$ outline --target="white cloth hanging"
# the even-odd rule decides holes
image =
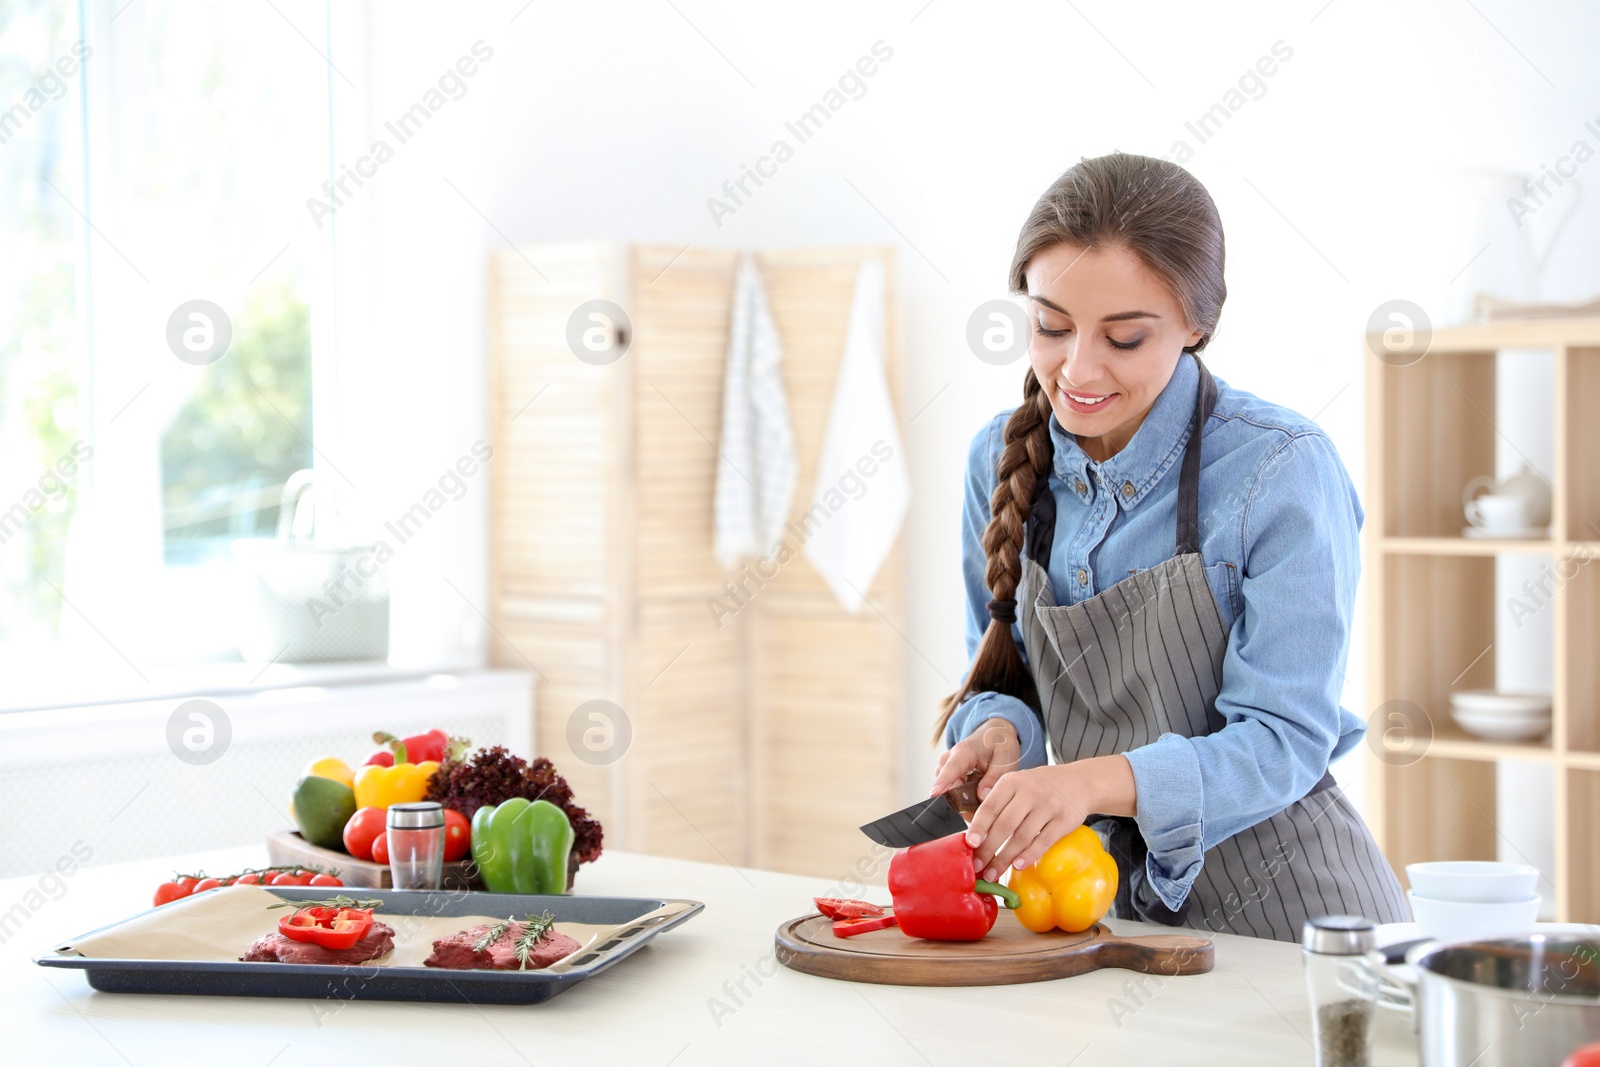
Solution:
[[[782,346],[753,257],[746,253],[740,257],[734,285],[724,383],[721,438],[714,497],[714,548],[720,565],[731,568],[741,557],[759,557],[770,553],[782,534],[794,493],[798,467],[786,396],[781,375]]]
[[[803,552],[847,610],[858,611],[871,584],[893,546],[909,504],[910,481],[884,367],[885,327],[885,272],[882,260],[868,259],[859,267],[844,349],[810,507],[797,524],[807,537]]]

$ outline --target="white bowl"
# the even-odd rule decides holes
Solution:
[[[1536,894],[1539,869],[1531,865],[1488,861],[1433,861],[1407,864],[1405,870],[1412,890],[1427,899],[1443,902],[1484,903],[1521,902]]]
[[[1539,739],[1548,733],[1551,727],[1551,719],[1548,714],[1540,718],[1504,717],[1452,709],[1452,718],[1463,730],[1485,739],[1505,741]]]
[[[1421,935],[1430,938],[1480,937],[1492,934],[1519,934],[1528,932],[1536,922],[1541,899],[1537,894],[1523,900],[1499,903],[1446,901],[1420,896],[1413,890],[1406,893]]]
[[[1491,689],[1470,689],[1454,691],[1450,695],[1451,710],[1489,716],[1532,718],[1549,717],[1552,707],[1552,699],[1550,693],[1534,692],[1502,692]]]

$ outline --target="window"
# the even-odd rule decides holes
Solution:
[[[319,323],[331,314],[332,225],[316,226],[304,207],[330,173],[330,73],[326,7],[322,0],[282,0],[274,5],[148,0],[0,0],[0,109],[0,196],[0,459],[0,671],[52,661],[136,684],[157,664],[235,658],[229,589],[233,540],[273,536],[282,486],[293,471],[314,466],[312,368]],[[232,339],[216,362],[185,360],[168,344],[168,320],[200,299],[220,309]]]
[[[74,52],[78,18],[68,5],[30,0],[0,0],[0,181],[0,247],[6,250],[0,258],[0,641],[39,641],[54,637],[59,627],[67,532],[80,496],[79,459],[73,445],[80,440],[78,221],[67,201],[51,187],[73,194],[81,190],[82,140],[75,71],[81,60]]]

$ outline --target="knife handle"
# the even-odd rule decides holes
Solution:
[[[977,785],[982,776],[982,772],[975,768],[970,771],[962,781],[943,794],[951,806],[962,818],[965,822],[970,823],[976,812],[980,802],[976,794]]]

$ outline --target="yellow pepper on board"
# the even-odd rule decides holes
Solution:
[[[1099,836],[1087,826],[1081,826],[1051,846],[1034,865],[1011,871],[1007,885],[1019,895],[1022,903],[1013,911],[1019,922],[1029,930],[1042,933],[1056,928],[1069,932],[1080,932],[1089,928],[1109,911],[1117,890],[1119,873],[1115,861],[1102,847]]]
[[[425,761],[421,763],[400,763],[390,767],[375,765],[364,766],[355,774],[353,786],[357,808],[372,807],[386,809],[393,804],[421,801],[426,793],[430,779],[439,766],[437,761]]]

